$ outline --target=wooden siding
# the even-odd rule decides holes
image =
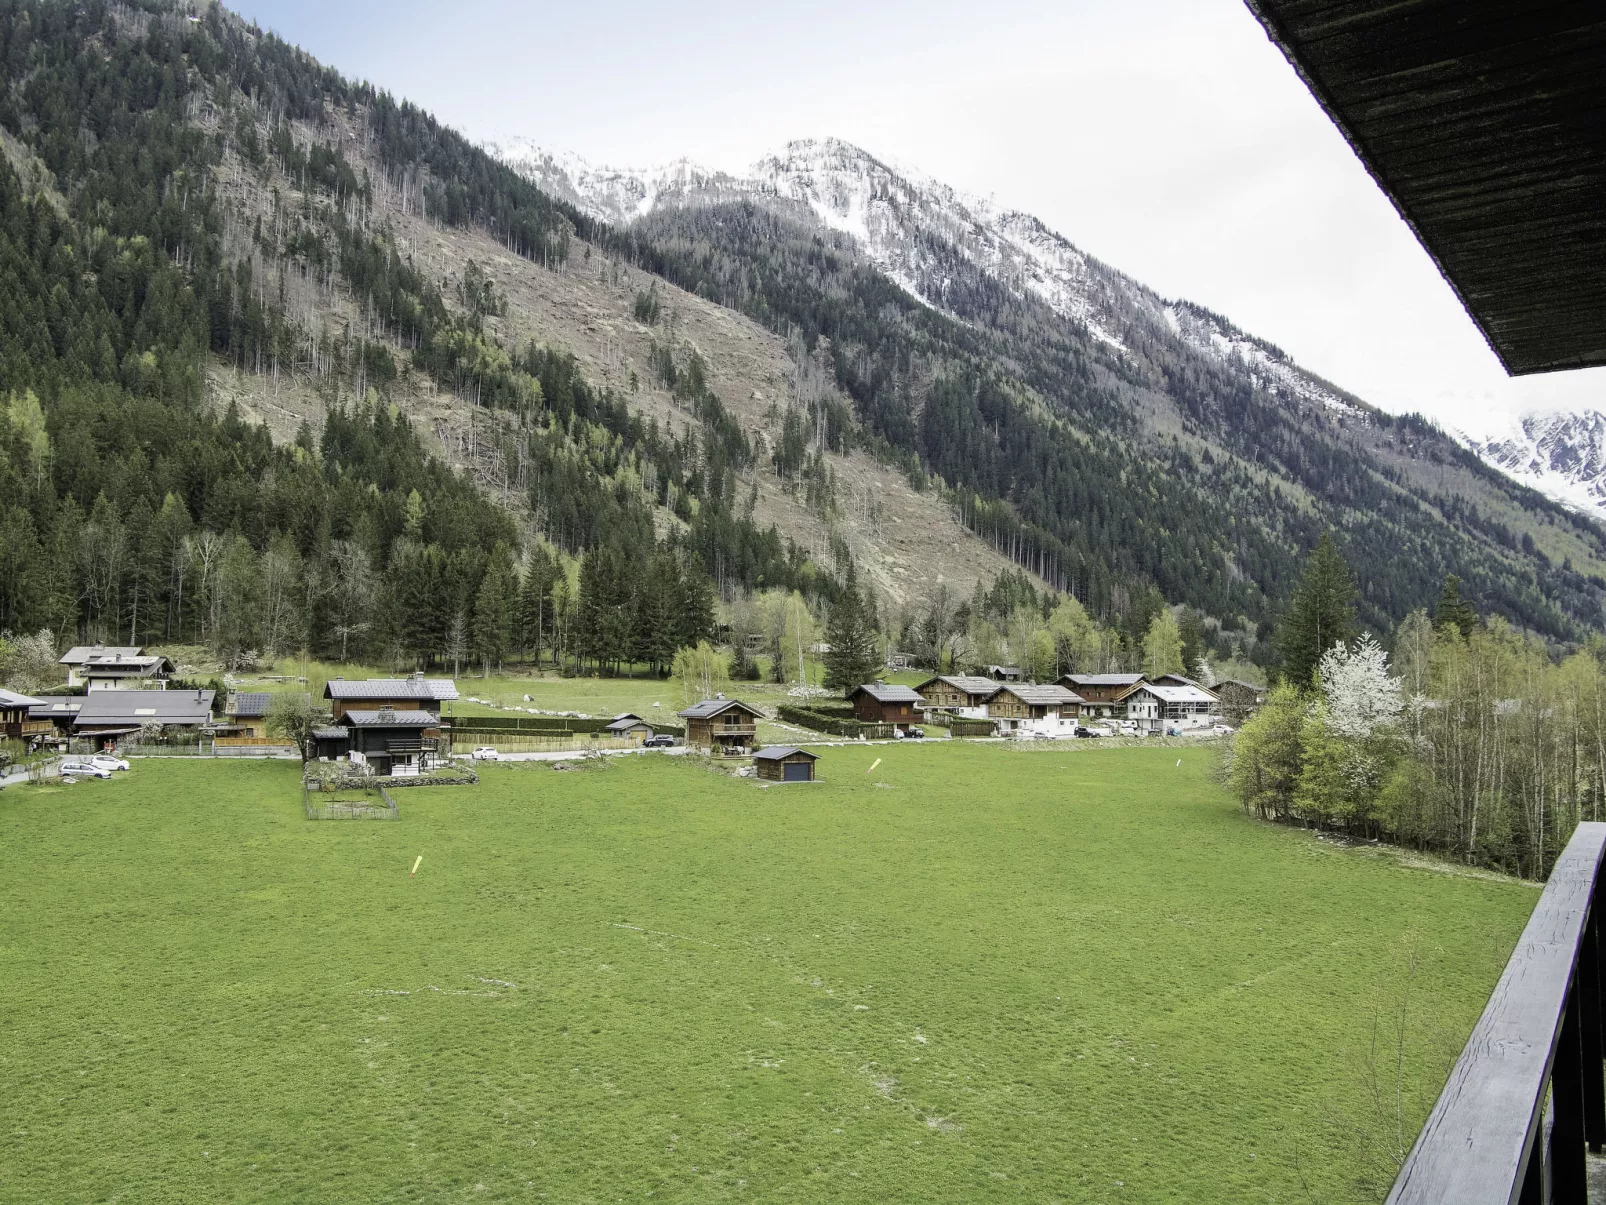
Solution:
[[[785,781],[785,765],[805,764],[809,767],[809,781],[814,781],[814,757],[807,753],[799,751],[781,759],[760,759],[755,762],[757,777],[772,781]]]
[[[904,725],[918,723],[922,717],[913,703],[883,703],[867,693],[862,693],[856,697],[854,706],[856,719],[865,723],[886,723]]]

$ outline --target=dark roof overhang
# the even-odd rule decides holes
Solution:
[[[1515,375],[1606,365],[1606,7],[1594,0],[1245,0],[1279,46],[1436,263],[1508,372]]]

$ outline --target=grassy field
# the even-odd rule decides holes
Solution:
[[[626,758],[559,774],[546,766],[486,766],[480,787],[398,790],[399,822],[305,821],[293,764],[143,761],[115,782],[0,792],[0,1201],[332,1201],[1285,1202],[1377,1200],[1393,1134],[1397,1048],[1407,1145],[1538,895],[1533,886],[1433,869],[1245,820],[1211,780],[1209,750],[1143,749],[948,745],[827,751],[820,784],[761,788],[684,758]]]

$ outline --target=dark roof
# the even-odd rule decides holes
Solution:
[[[614,718],[609,724],[605,726],[605,730],[624,730],[637,726],[652,727],[645,719],[632,713],[625,713]]]
[[[115,659],[122,657],[137,657],[144,653],[144,646],[114,646],[93,645],[89,646],[74,646],[58,660],[58,664],[77,665],[93,660]]]
[[[806,750],[789,746],[766,747],[752,754],[755,760],[783,760],[791,756],[800,754],[812,760],[818,760],[818,756]]]
[[[341,726],[330,726],[328,727],[317,727],[312,730],[312,737],[317,740],[341,740],[349,737],[349,729]]]
[[[327,682],[324,697],[333,700],[389,700],[450,701],[459,698],[455,683],[448,679],[429,679],[413,677],[404,679],[380,679],[358,680],[333,679]]]
[[[432,728],[438,726],[439,720],[433,714],[419,710],[367,709],[348,709],[342,718],[348,727],[373,727],[386,728],[393,727]]]
[[[912,687],[898,685],[863,684],[853,690],[854,696],[864,692],[881,703],[921,703],[926,700]]]
[[[1144,675],[1140,673],[1108,673],[1104,674],[1064,674],[1060,681],[1068,681],[1078,686],[1129,686],[1144,680]]]
[[[233,697],[231,714],[240,718],[257,718],[266,716],[273,698],[271,692],[240,692]]]
[[[1000,683],[992,679],[976,675],[939,675],[922,682],[917,689],[922,691],[936,682],[945,683],[966,694],[990,696],[1000,688]]]
[[[86,695],[45,695],[39,697],[37,703],[30,707],[30,719],[36,720],[65,718],[75,715],[81,707]]]
[[[161,655],[106,655],[94,654],[75,664],[78,671],[87,676],[96,678],[119,677],[138,677],[173,672],[175,668],[171,660]]]
[[[1266,693],[1269,688],[1241,680],[1234,679],[1219,680],[1211,689],[1218,693],[1225,687],[1239,687],[1259,693]]]
[[[27,707],[31,709],[37,706],[43,705],[44,701],[38,698],[14,692],[0,688],[0,706],[11,708]]]
[[[755,708],[736,699],[716,699],[702,701],[678,713],[680,717],[691,719],[704,719],[716,716],[732,708],[742,709],[757,718],[761,717],[761,713]]]
[[[1058,684],[1048,685],[1007,683],[1002,685],[999,694],[1009,694],[1032,706],[1050,706],[1086,702],[1074,692]]]
[[[75,728],[104,728],[111,725],[132,723],[137,726],[147,724],[196,726],[210,722],[214,692],[210,690],[99,690],[86,694],[75,718]]]
[[[1599,3],[1515,3],[1503,0],[1245,0],[1438,265],[1510,374],[1523,374],[1606,364],[1606,18]]]

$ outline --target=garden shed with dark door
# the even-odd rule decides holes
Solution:
[[[815,780],[815,765],[818,755],[793,747],[769,747],[754,753],[754,763],[758,777],[769,781],[790,782],[810,782]]]

